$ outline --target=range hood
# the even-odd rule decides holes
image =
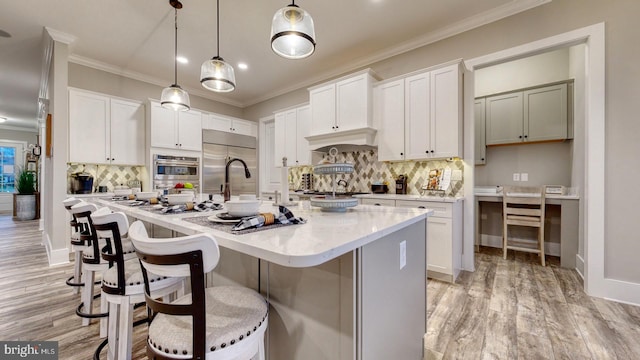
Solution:
[[[377,130],[369,127],[355,129],[345,130],[323,134],[309,136],[305,137],[309,143],[309,148],[312,150],[316,150],[337,145],[349,145],[368,146],[375,147],[375,137]]]

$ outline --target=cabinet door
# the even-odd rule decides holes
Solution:
[[[257,126],[254,122],[237,119],[232,120],[232,126],[233,132],[244,135],[256,137],[257,133]]]
[[[567,138],[567,84],[561,84],[530,90],[524,91],[524,131],[525,141],[539,141],[563,139]]]
[[[311,135],[316,135],[329,133],[335,131],[336,121],[336,95],[335,84],[330,84],[310,91],[311,123]]]
[[[475,164],[477,165],[486,164],[486,147],[485,143],[486,139],[485,124],[485,98],[479,98],[474,101],[475,144],[474,150],[475,156]]]
[[[427,219],[427,270],[433,271],[450,275],[453,274],[452,267],[452,219],[435,217],[432,216]]]
[[[265,182],[266,188],[271,189],[279,188],[281,184],[281,176],[279,169],[276,165],[275,148],[276,129],[274,120],[274,122],[265,123],[265,144],[264,148],[266,153],[264,159],[266,164],[264,168],[266,172],[261,179],[265,179]]]
[[[109,125],[109,108],[110,98],[106,96],[90,93],[81,92],[73,90],[69,90],[69,162],[75,162],[101,164],[110,163],[110,154],[108,153],[109,135],[107,130]]]
[[[306,138],[310,134],[311,118],[310,106],[304,106],[297,108],[296,137],[296,148],[297,160],[296,165],[311,165],[311,153],[308,141]]]
[[[366,127],[371,127],[371,92],[369,74],[362,74],[336,83],[336,130],[341,131]]]
[[[374,113],[376,120],[378,130],[377,134],[378,140],[378,161],[384,161],[403,160],[405,148],[405,109],[404,98],[405,100],[404,78],[377,86],[374,90],[376,102],[376,107]]]
[[[293,166],[297,165],[297,154],[296,150],[297,144],[296,134],[297,126],[297,113],[296,109],[292,109],[285,112],[285,122],[284,132],[285,136],[284,143],[284,154],[287,158],[287,166]]]
[[[441,158],[456,157],[461,155],[462,141],[461,133],[462,125],[461,90],[462,89],[461,78],[459,68],[459,64],[456,64],[432,71],[430,75],[430,125],[430,155],[434,158]]]
[[[156,102],[150,102],[151,114],[150,113],[151,123],[150,135],[151,137],[150,141],[152,147],[159,147],[175,149],[178,148],[178,144],[176,124],[176,119],[177,115],[176,111],[170,109],[162,108],[160,104]]]
[[[202,115],[199,111],[190,110],[188,111],[178,113],[178,140],[179,148],[184,150],[201,151],[202,149]]]
[[[145,162],[145,129],[144,122],[145,120],[144,107],[141,103],[112,99],[110,110],[111,117],[110,126],[110,151],[112,164],[127,165],[143,165]]]
[[[424,73],[405,78],[405,159],[409,160],[414,159],[423,159],[429,157],[431,153],[430,136],[431,129],[430,122],[430,98],[430,77],[429,73]]]
[[[486,110],[486,145],[517,143],[523,141],[523,99],[522,92],[487,97],[485,102]]]
[[[207,126],[209,129],[227,132],[231,132],[232,130],[232,120],[228,118],[220,117],[210,114],[209,116],[209,120]]]
[[[282,165],[283,157],[287,156],[286,153],[286,129],[287,125],[286,118],[286,112],[275,113],[274,130],[274,143],[273,147],[274,149],[273,166],[280,168]]]

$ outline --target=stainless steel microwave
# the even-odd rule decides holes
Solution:
[[[188,182],[193,184],[195,188],[199,188],[200,166],[199,158],[195,157],[189,157],[165,155],[155,154],[153,158],[153,181],[155,190],[172,188],[178,183],[183,183]]]

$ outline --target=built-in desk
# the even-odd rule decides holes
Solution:
[[[576,195],[557,195],[549,194],[545,196],[545,202],[546,206],[560,206],[561,219],[560,228],[560,249],[561,267],[572,268],[576,268],[576,254],[578,253],[579,223],[579,197]],[[479,245],[480,233],[480,202],[497,202],[502,203],[502,193],[493,194],[475,193],[475,244],[477,249]]]

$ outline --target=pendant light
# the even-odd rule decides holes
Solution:
[[[235,76],[233,67],[229,64],[225,62],[223,58],[219,56],[220,38],[220,19],[219,0],[217,0],[217,55],[211,59],[204,62],[201,67],[201,84],[207,89],[216,92],[229,92],[235,90]]]
[[[164,108],[172,109],[176,111],[186,111],[190,109],[190,102],[188,93],[177,84],[177,10],[182,8],[182,3],[177,0],[170,0],[169,3],[174,9],[175,38],[174,39],[174,84],[164,89],[163,89],[161,97],[161,106]]]
[[[276,54],[289,59],[301,59],[310,56],[315,50],[316,43],[313,19],[308,12],[295,5],[295,0],[291,4],[278,10],[273,17],[271,31],[271,43],[272,49]]]

